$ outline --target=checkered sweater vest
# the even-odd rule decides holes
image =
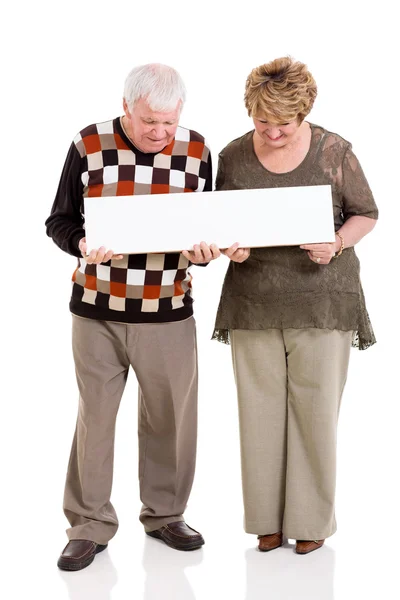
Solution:
[[[124,255],[122,260],[114,260],[98,265],[89,265],[81,256],[78,246],[79,240],[85,236],[83,198],[88,197],[210,191],[212,187],[211,155],[203,137],[194,131],[178,127],[174,140],[159,153],[143,153],[134,146],[121,127],[120,117],[107,122],[91,125],[80,132],[75,138],[70,148],[64,167],[50,217],[46,221],[47,233],[60,248],[78,258],[78,265],[72,276],[73,286],[70,304],[71,312],[82,317],[130,323],[179,321],[193,315],[191,285],[192,276],[189,271],[191,264],[181,253]]]

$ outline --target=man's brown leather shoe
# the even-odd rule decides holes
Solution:
[[[104,550],[107,546],[107,544],[103,545],[87,540],[71,540],[64,549],[58,561],[57,565],[61,570],[72,571],[78,571],[90,565],[93,561],[96,554]]]
[[[179,521],[170,523],[154,531],[146,532],[149,536],[162,540],[169,546],[175,549],[185,551],[194,550],[202,546],[205,542],[201,534],[187,525],[184,521]]]
[[[296,543],[296,553],[301,554],[307,554],[320,548],[323,546],[325,540],[308,540],[310,541],[302,540],[297,540]]]
[[[265,535],[258,535],[259,542],[258,549],[262,552],[267,552],[273,550],[282,546],[283,544],[283,536],[282,532],[277,532],[277,533]]]
[[[283,536],[282,531],[278,531],[278,533],[272,533],[268,535],[258,535],[258,549],[262,552],[269,552],[270,550],[274,550],[281,547],[283,543]]]

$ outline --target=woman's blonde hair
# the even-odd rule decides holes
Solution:
[[[249,116],[257,118],[262,118],[275,123],[281,124],[295,120],[301,123],[311,110],[317,94],[317,88],[314,78],[308,70],[306,65],[289,57],[282,57],[253,69],[247,79],[244,100]]]

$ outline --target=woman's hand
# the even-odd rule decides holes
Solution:
[[[221,253],[218,247],[214,243],[209,246],[204,242],[201,242],[200,245],[193,245],[193,251],[182,250],[182,253],[189,261],[195,264],[207,263],[219,257]]]
[[[324,265],[329,264],[331,260],[335,254],[340,248],[340,238],[339,241],[339,248],[337,248],[337,241],[333,243],[327,243],[313,244],[303,245],[299,248],[306,250],[309,257],[312,261],[318,264]]]
[[[234,262],[243,263],[250,255],[250,248],[239,248],[239,243],[237,242],[230,247],[220,251],[225,255]]]

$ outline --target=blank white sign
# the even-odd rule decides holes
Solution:
[[[214,243],[221,248],[226,248],[237,242],[243,247],[286,246],[310,243],[333,242],[335,238],[334,230],[331,185],[206,192],[202,193],[183,193],[85,198],[85,223],[88,251],[104,246],[116,253],[127,254],[180,251],[184,249],[191,250],[194,244],[204,241],[208,244]]]

